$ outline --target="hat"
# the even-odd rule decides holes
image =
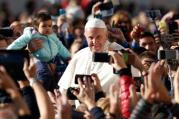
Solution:
[[[85,26],[85,29],[90,28],[102,28],[106,29],[107,28],[103,20],[96,18],[92,18],[88,20]]]

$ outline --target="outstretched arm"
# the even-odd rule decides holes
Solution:
[[[24,64],[24,72],[27,78],[30,82],[30,84],[34,91],[36,98],[40,113],[40,119],[54,119],[55,113],[54,115],[54,110],[49,98],[47,93],[40,83],[36,80],[34,79],[35,75],[35,65],[33,61],[32,60],[31,58],[30,65],[28,66],[27,60]]]
[[[29,27],[25,29],[23,35],[22,35],[13,42],[7,47],[7,49],[11,50],[14,49],[12,50],[19,49],[20,49],[26,46],[31,39],[31,33],[30,29],[32,28]]]

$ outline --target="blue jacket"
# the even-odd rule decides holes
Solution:
[[[69,52],[63,45],[59,40],[55,33],[53,33],[47,36],[45,35],[40,34],[40,33],[35,31],[33,27],[28,27],[24,29],[24,31],[23,35],[22,35],[6,48],[9,49],[20,49],[26,46],[31,40],[35,40],[36,38],[40,39],[39,38],[44,40],[43,44],[43,48],[39,49],[33,53],[32,54],[38,59],[42,61],[48,62],[49,61],[55,57],[56,55],[60,55],[63,59],[66,59],[70,57],[70,53]]]

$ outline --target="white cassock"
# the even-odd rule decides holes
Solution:
[[[113,68],[109,63],[105,63],[93,62],[92,59],[92,52],[91,52],[89,47],[88,47],[86,48],[85,48],[76,53],[68,65],[58,84],[60,87],[60,91],[62,91],[67,89],[70,87],[74,87],[78,86],[74,83],[75,81],[75,75],[78,74],[89,74],[96,73],[98,76],[100,80],[103,91],[105,91],[107,94],[109,91],[109,87],[111,84],[116,82],[119,78],[119,76],[115,74],[113,74]],[[123,47],[116,43],[112,43],[106,42],[105,48],[104,51],[108,51],[107,50],[109,47],[113,49],[114,50],[118,50],[123,49]]]

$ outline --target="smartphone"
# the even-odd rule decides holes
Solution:
[[[0,65],[3,65],[4,66],[6,70],[13,79],[17,81],[18,80],[25,80],[26,78],[26,77],[23,71],[24,59],[27,58],[25,59],[29,60],[29,54],[27,50],[0,50]]]
[[[158,53],[158,58],[159,60],[163,59],[170,60],[179,60],[179,50],[159,50]]]
[[[146,16],[150,18],[155,19],[161,17],[161,13],[160,10],[150,10],[146,11]]]
[[[141,92],[140,91],[141,84],[144,84],[144,81],[142,77],[135,77],[133,78],[135,82],[136,90],[137,92]]]
[[[111,2],[105,2],[107,3],[102,3],[99,7],[99,8],[101,11],[105,10],[109,10],[113,8],[113,3]]]
[[[99,6],[99,8],[101,12],[100,11],[102,18],[104,18],[109,17],[113,15],[114,13],[113,3],[110,1],[111,2],[103,3]]]
[[[93,54],[93,59],[92,57],[93,62],[104,62],[109,63],[111,59],[111,56],[107,54],[109,53],[103,53],[105,52],[100,53],[96,52],[94,53]]]
[[[76,74],[75,77],[75,84],[78,84],[78,79],[80,79],[83,84],[84,80],[84,78],[85,76],[88,81],[90,79],[92,83],[91,75],[78,74]]]
[[[13,30],[9,28],[1,28],[0,30],[0,34],[6,37],[12,37],[13,35]]]
[[[174,21],[169,21],[168,24],[168,29],[170,34],[175,33],[176,33],[176,31],[178,28],[178,23]]]
[[[102,4],[104,0],[98,0],[98,2],[102,2]]]
[[[69,87],[67,90],[66,94],[68,99],[71,100],[76,100],[77,98],[72,92],[72,91],[76,91],[79,92],[79,88],[75,87]]]
[[[99,53],[95,52],[93,55],[93,59],[91,59],[95,62],[101,62],[110,63],[112,61],[112,57],[107,53]],[[120,51],[124,54],[123,55],[124,61],[128,64],[133,64],[134,60],[134,54],[133,56],[130,52],[123,50]]]

